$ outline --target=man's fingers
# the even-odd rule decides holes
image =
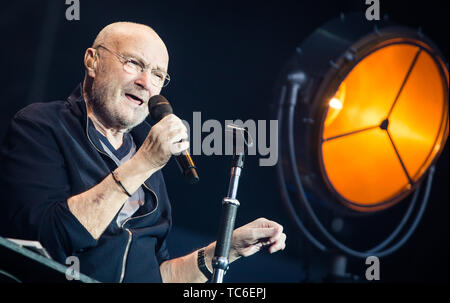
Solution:
[[[283,230],[283,226],[274,221],[264,218],[259,218],[253,221],[254,222],[249,223],[250,226],[255,227],[267,227],[265,228],[273,227],[277,227],[281,229],[281,231]]]
[[[183,123],[182,120],[173,114],[169,114],[158,122],[154,127],[157,126],[159,127],[158,132],[162,141],[166,141],[170,143],[174,143],[188,138],[188,132],[186,127]]]
[[[176,120],[172,123],[169,134],[167,136],[167,144],[169,144],[169,149],[171,154],[174,155],[178,155],[183,151],[188,149],[189,147],[189,142],[187,141],[189,137],[186,128],[180,121]]]
[[[283,226],[273,221],[268,220],[264,218],[260,218],[235,230],[233,237],[233,249],[236,250],[236,254],[240,256],[248,256],[253,254],[260,250],[263,247],[268,247],[270,254],[285,248],[286,235],[283,231]]]
[[[269,252],[272,253],[273,253],[280,250],[284,250],[286,246],[285,242],[286,238],[286,234],[282,233],[279,237],[280,238],[276,239],[274,244],[269,248]]]
[[[188,135],[185,133],[180,132],[178,133],[173,133],[169,135],[167,140],[168,140],[167,144],[173,144],[188,140]]]
[[[170,152],[174,155],[178,155],[182,152],[188,149],[190,145],[189,142],[190,141],[181,141],[183,142],[176,143],[171,145],[170,148]]]
[[[283,229],[278,226],[275,226],[271,227],[265,227],[253,228],[252,231],[253,231],[252,234],[253,240],[259,240],[265,238],[270,238],[270,240],[276,238],[281,232],[282,230]]]
[[[279,225],[275,227],[276,229],[276,233],[269,239],[272,243],[276,241],[283,232],[283,226],[282,226],[278,224]]]

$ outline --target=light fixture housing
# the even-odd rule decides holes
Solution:
[[[323,238],[350,254],[364,256],[371,252],[381,251],[398,235],[410,217],[418,195],[420,185],[428,174],[429,180],[422,204],[414,222],[420,220],[428,196],[435,164],[445,146],[449,131],[448,94],[449,82],[447,65],[437,46],[421,32],[385,21],[375,22],[367,21],[362,14],[349,14],[328,22],[310,35],[297,49],[284,68],[278,84],[277,115],[280,124],[279,135],[279,148],[280,160],[277,166],[283,199],[295,222],[317,247],[324,249],[324,245],[309,232],[300,219],[298,208],[302,206]],[[332,210],[332,216],[359,217],[379,213],[406,199],[414,191],[411,206],[393,233],[374,250],[356,251],[343,245],[330,234],[320,221],[313,208]],[[415,224],[397,244],[396,248],[412,233]],[[388,254],[396,249],[388,249]]]
[[[405,29],[391,29],[389,33],[385,30],[380,35],[393,35],[382,41],[371,41],[355,49],[354,59],[342,64],[343,70],[331,77],[328,88],[323,96],[317,96],[326,102],[329,94],[336,91],[328,107],[318,119],[320,127],[319,160],[321,171],[328,188],[347,206],[359,211],[372,211],[386,208],[410,194],[422,180],[428,169],[436,160],[443,149],[448,135],[448,72],[442,60],[431,46],[416,38],[408,37]]]

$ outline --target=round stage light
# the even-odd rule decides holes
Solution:
[[[369,54],[356,62],[339,86],[336,93],[330,100],[328,109],[324,110],[323,116],[319,121],[321,132],[319,153],[321,170],[328,187],[337,194],[341,201],[353,209],[365,211],[385,208],[394,203],[399,201],[413,190],[442,149],[448,133],[448,82],[441,61],[433,55],[431,48],[417,40],[388,39],[368,50]]]
[[[419,30],[414,30],[384,21],[375,23],[367,21],[364,16],[353,14],[330,21],[310,35],[295,52],[282,71],[280,80],[277,116],[279,123],[279,150],[280,160],[277,166],[282,197],[295,223],[310,240],[321,250],[326,250],[329,244],[351,255],[361,257],[376,253],[380,256],[392,253],[409,238],[420,220],[428,200],[435,164],[443,150],[448,136],[448,91],[449,85],[448,68],[438,48]],[[316,215],[328,209],[330,216],[359,218],[369,215],[379,215],[410,196],[411,200],[402,218],[392,232],[381,243],[366,250],[355,250],[345,245],[331,234],[322,222],[328,215],[320,217]],[[421,184],[428,175],[428,179],[421,204],[417,205]],[[310,224],[306,227],[301,218],[306,216]],[[313,230],[319,231],[319,236],[314,236]]]

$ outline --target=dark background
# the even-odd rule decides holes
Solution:
[[[176,113],[191,123],[193,111],[201,111],[203,121],[213,118],[222,122],[227,119],[270,119],[272,114],[270,105],[276,95],[275,82],[282,66],[301,42],[318,27],[343,13],[358,12],[364,13],[367,7],[364,0],[342,1],[93,1],[81,0],[81,17],[79,21],[66,21],[64,1],[21,1],[2,1],[0,13],[0,31],[2,35],[2,64],[0,100],[0,138],[2,138],[9,121],[17,111],[30,103],[65,99],[84,76],[83,59],[85,49],[91,45],[98,32],[107,24],[118,21],[134,21],[152,26],[166,43],[170,57],[169,72],[173,80],[162,92],[172,103]],[[240,226],[260,217],[266,217],[282,224],[288,237],[286,250],[273,255],[264,252],[233,264],[225,280],[229,282],[321,282],[327,270],[328,256],[317,251],[291,223],[282,203],[278,186],[275,167],[259,167],[257,156],[249,156],[247,160],[238,195],[241,205],[235,225]],[[201,180],[198,185],[190,186],[183,181],[173,160],[163,169],[173,207],[174,226],[169,242],[173,257],[181,255],[214,241],[217,232],[221,201],[226,194],[229,176],[230,156],[195,156]],[[428,207],[415,233],[408,242],[393,255],[381,259],[381,282],[448,282],[448,144],[436,165],[437,169]],[[421,27],[423,32],[434,41],[448,62],[448,1],[381,1],[381,16],[387,15],[392,21],[414,28]],[[348,271],[363,278],[366,266],[363,260],[349,258]]]

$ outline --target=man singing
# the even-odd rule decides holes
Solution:
[[[214,254],[215,242],[186,256],[171,259],[165,242],[172,223],[171,208],[161,170],[173,154],[189,149],[187,129],[177,116],[170,114],[151,127],[145,120],[148,115],[148,99],[157,95],[170,79],[167,72],[169,57],[164,43],[154,30],[145,25],[119,21],[109,25],[100,31],[91,48],[87,49],[84,56],[85,78],[66,101],[32,104],[18,112],[12,120],[1,148],[0,195],[0,236],[40,241],[54,259],[63,264],[68,256],[79,257],[81,272],[103,282],[206,282],[212,271],[211,261]],[[286,236],[278,223],[262,218],[234,230],[229,262],[254,254],[264,246],[272,253],[285,248]]]

